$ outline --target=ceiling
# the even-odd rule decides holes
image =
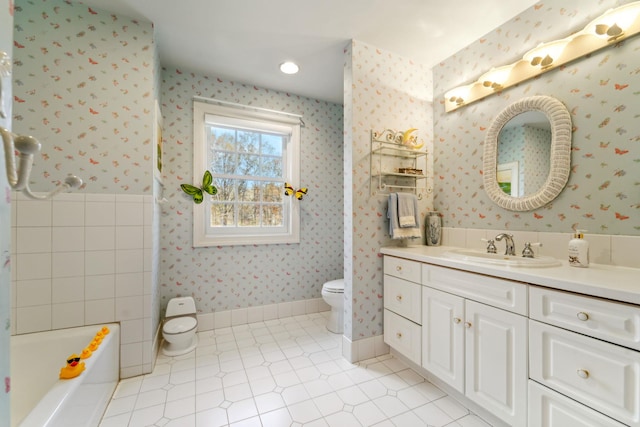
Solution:
[[[445,59],[534,4],[534,0],[318,0],[155,0],[80,0],[84,5],[139,19],[145,19],[154,23],[160,60],[163,66],[189,71],[336,103],[343,103],[343,51],[349,40],[354,39],[410,59],[430,67]],[[284,75],[279,70],[279,64],[286,60],[293,60],[301,67],[297,75]]]

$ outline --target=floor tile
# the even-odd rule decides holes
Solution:
[[[467,409],[392,355],[385,355],[353,364],[343,359],[341,354],[342,336],[330,333],[325,329],[328,312],[266,321],[198,333],[199,343],[195,351],[183,356],[171,357],[158,354],[154,371],[142,376],[123,380],[118,385],[99,427],[129,427],[144,426],[167,427],[217,427],[221,426],[258,427],[329,427],[374,426],[380,427],[413,426],[491,427]]]

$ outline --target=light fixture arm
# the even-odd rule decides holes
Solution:
[[[41,144],[37,139],[31,136],[21,135],[17,135],[5,128],[0,128],[0,134],[4,143],[5,160],[7,179],[12,190],[21,191],[29,198],[40,200],[48,199],[62,192],[67,192],[79,188],[82,184],[82,180],[78,177],[74,175],[69,176],[52,191],[44,195],[37,195],[32,192],[29,186],[29,180],[35,155],[41,148]],[[18,166],[16,166],[16,150],[18,153]]]

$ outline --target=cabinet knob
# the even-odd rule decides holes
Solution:
[[[461,321],[461,319],[457,317],[455,317],[454,316],[453,321],[455,324],[459,324]]]
[[[577,318],[582,321],[587,321],[589,319],[589,315],[587,313],[583,312],[578,312],[577,314]]]
[[[397,267],[396,265],[396,271],[400,272],[402,269],[402,267],[398,265]]]
[[[589,377],[589,373],[588,371],[583,369],[579,369],[578,371],[577,369],[577,375],[581,378],[586,379]]]
[[[471,328],[472,326],[471,322],[465,322],[464,324],[467,329]]]
[[[396,298],[398,302],[401,302],[403,298],[402,295],[397,295]]]
[[[397,332],[396,335],[397,338],[400,339],[402,338],[402,334],[401,332]]]

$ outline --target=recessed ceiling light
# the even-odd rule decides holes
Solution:
[[[283,62],[280,66],[280,69],[283,73],[288,74],[296,74],[299,70],[299,66],[293,62],[289,61],[285,61],[287,62]]]

